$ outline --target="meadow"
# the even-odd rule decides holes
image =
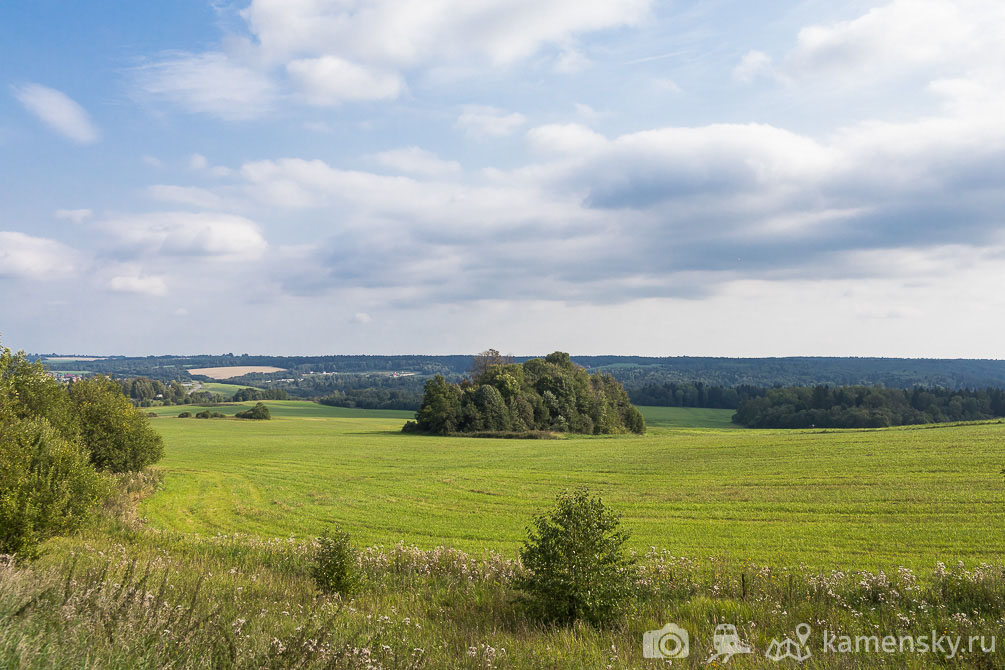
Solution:
[[[1005,666],[1005,570],[1003,566],[1003,423],[849,431],[751,431],[728,425],[728,411],[645,408],[650,427],[648,435],[531,440],[427,437],[399,433],[409,412],[361,411],[294,401],[268,401],[273,420],[177,419],[184,407],[155,408],[152,423],[166,438],[166,456],[155,471],[119,477],[120,494],[93,524],[73,536],[51,540],[37,563],[15,564],[0,557],[0,668],[174,668],[542,669],[689,667],[772,668],[996,668]],[[559,490],[581,485],[601,494],[632,532],[639,570],[629,608],[607,627],[549,625],[528,615],[512,582],[522,569],[517,552],[532,514],[548,508]],[[336,524],[349,530],[360,549],[361,590],[348,598],[320,594],[311,576],[316,536]],[[979,647],[959,650],[834,653],[823,645],[822,631],[843,635],[947,636],[980,637]],[[690,656],[667,662],[643,658],[643,636],[671,621],[690,632]],[[804,663],[776,662],[764,655],[806,621],[813,626]],[[751,653],[716,658],[712,631],[721,623],[733,624]],[[225,405],[213,409],[232,415],[245,406]]]
[[[241,533],[264,537],[313,537],[338,522],[363,544],[406,543],[429,549],[440,545],[477,553],[489,548],[513,558],[533,515],[547,506],[559,490],[586,485],[622,515],[636,549],[665,548],[684,556],[712,556],[791,567],[876,569],[896,565],[930,569],[937,561],[1002,561],[1005,557],[1005,485],[1000,471],[1005,460],[1005,423],[842,431],[760,431],[737,429],[728,423],[729,411],[645,407],[650,431],[644,436],[575,436],[547,441],[418,436],[398,432],[410,412],[360,411],[297,401],[269,401],[273,421],[177,419],[178,407],[158,408],[153,424],[166,440],[163,490],[143,503],[141,511],[155,528],[188,533]],[[227,405],[215,409],[231,415],[245,406]]]

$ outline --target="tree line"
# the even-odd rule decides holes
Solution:
[[[39,543],[54,535],[75,530],[112,490],[109,474],[137,471],[157,461],[163,453],[163,441],[151,427],[147,418],[124,396],[118,383],[104,376],[95,376],[65,385],[52,378],[40,363],[29,360],[23,352],[15,353],[0,346],[0,554],[36,555]]]
[[[732,421],[751,428],[862,428],[992,419],[1005,416],[1005,390],[994,388],[968,390],[921,387],[898,389],[873,386],[847,386],[837,387],[819,385],[770,389],[762,397],[746,397],[741,400]]]
[[[444,434],[452,433],[550,431],[596,434],[645,432],[645,420],[632,404],[622,386],[610,374],[589,375],[585,369],[573,363],[567,353],[555,352],[542,359],[532,359],[522,363],[488,364],[471,379],[454,385],[439,375],[426,382],[424,396],[414,422],[408,422],[402,430]],[[480,369],[476,358],[474,370]]]

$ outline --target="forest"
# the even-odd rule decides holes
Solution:
[[[1005,390],[992,388],[977,390],[957,390],[916,387],[909,390],[861,386],[835,387],[819,385],[814,387],[790,387],[771,389],[763,397],[747,397],[742,399],[733,418],[733,422],[752,428],[871,428],[904,425],[992,419],[1005,416]]]
[[[476,357],[471,379],[453,385],[439,375],[426,382],[423,400],[414,422],[407,422],[404,432],[423,432],[439,434],[497,432],[553,431],[590,434],[645,433],[645,421],[641,414],[631,403],[621,384],[608,374],[589,375],[584,368],[573,363],[567,353],[555,352],[542,359],[532,359],[523,363],[492,363],[492,358],[499,359],[498,352],[489,350],[490,357]]]

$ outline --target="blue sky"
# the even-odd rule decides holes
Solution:
[[[0,334],[8,347],[68,353],[460,353],[492,347],[521,354],[552,351],[664,355],[847,355],[1001,357],[1005,269],[1005,47],[1005,6],[995,0],[894,0],[890,2],[658,2],[654,0],[435,0],[277,0],[67,3],[42,0],[0,4]]]

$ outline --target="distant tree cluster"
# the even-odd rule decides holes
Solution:
[[[820,385],[813,387],[791,387],[771,389],[762,397],[750,397],[742,399],[732,421],[751,428],[796,428],[819,427],[846,428],[877,427],[988,419],[1005,416],[1005,390],[992,388],[979,390],[957,390],[918,387],[908,390],[863,386],[836,387]]]
[[[235,393],[232,399],[235,402],[273,400],[289,400],[289,395],[284,389],[269,389],[265,390],[261,389],[248,387],[241,389]]]
[[[176,380],[165,383],[159,380],[145,377],[135,377],[133,378],[121,378],[116,380],[125,396],[129,398],[137,407],[148,407],[164,405],[199,404],[218,404],[224,401],[223,394],[207,391],[197,391],[189,392],[186,387]]]
[[[355,389],[351,388],[335,391],[319,400],[321,404],[339,407],[371,409],[417,410],[421,406],[422,394],[407,388],[379,388],[370,387]]]
[[[742,398],[750,397],[762,397],[768,392],[768,388],[747,385],[732,387],[707,384],[699,381],[694,383],[684,382],[670,382],[661,384],[649,383],[637,388],[626,387],[632,402],[638,405],[727,409],[737,409]]]
[[[263,420],[267,420],[271,419],[270,411],[264,403],[258,402],[255,406],[247,410],[239,412],[235,414],[236,418],[242,419]]]
[[[645,422],[640,412],[633,406],[621,385],[608,374],[589,375],[584,368],[572,363],[567,353],[555,352],[542,359],[532,359],[522,363],[475,365],[475,370],[483,370],[472,379],[453,385],[438,375],[426,382],[423,400],[414,422],[409,422],[404,429],[440,434],[493,431],[532,431],[539,430],[595,434],[645,432]]]

